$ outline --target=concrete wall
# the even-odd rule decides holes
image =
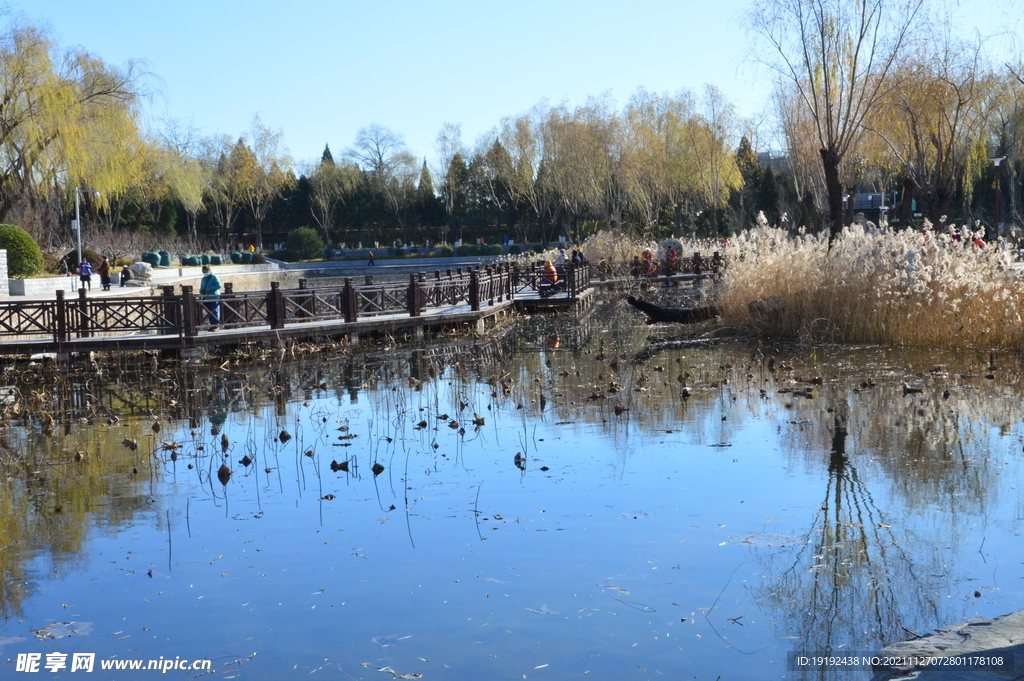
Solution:
[[[6,249],[0,249],[0,296],[9,296],[8,273],[8,262]]]
[[[54,277],[27,279],[7,279],[6,251],[0,250],[3,255],[3,268],[0,274],[0,289],[7,288],[1,295],[34,297],[52,299],[58,289],[70,293],[77,289],[78,277]],[[231,265],[215,266],[214,270],[222,281],[234,281],[233,277],[255,275],[257,280],[262,276],[270,276],[264,288],[269,288],[269,281],[280,280],[280,275],[276,278],[271,275],[282,273],[274,263],[264,265]],[[197,287],[202,275],[201,266],[154,269],[151,281],[155,289],[162,285],[183,283],[188,284],[193,283]],[[124,287],[123,293],[137,295],[149,292],[149,287]],[[115,288],[119,282],[119,269],[115,267],[113,281]],[[94,290],[98,289],[98,276],[94,275],[93,280]],[[236,285],[236,290],[254,290],[262,287],[240,288]],[[300,274],[293,278],[296,283]],[[182,278],[188,279],[182,282]]]

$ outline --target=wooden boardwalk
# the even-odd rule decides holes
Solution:
[[[218,300],[219,323],[214,331],[209,321],[205,300],[186,285],[177,294],[172,286],[163,287],[163,295],[91,297],[84,291],[69,299],[59,290],[54,300],[0,301],[0,354],[68,353],[117,350],[183,351],[188,349],[256,342],[276,342],[333,337],[357,338],[370,333],[392,333],[406,330],[420,336],[447,326],[468,325],[482,332],[487,322],[516,307],[536,310],[545,307],[575,306],[591,297],[589,267],[568,265],[562,269],[563,289],[549,297],[541,297],[543,272],[538,268],[520,269],[505,265],[452,272],[411,275],[407,283],[355,283],[347,278],[343,286],[308,288],[303,281],[298,289],[283,289],[274,282],[268,291],[234,292],[228,284]]]

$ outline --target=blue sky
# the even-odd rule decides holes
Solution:
[[[716,84],[743,115],[762,119],[770,90],[768,73],[751,58],[742,18],[747,0],[629,0],[438,0],[431,2],[400,0],[296,0],[289,2],[262,0],[13,0],[10,10],[35,23],[49,26],[60,46],[80,45],[113,64],[142,60],[155,94],[146,105],[147,118],[156,125],[163,117],[189,121],[204,134],[242,135],[258,113],[266,126],[281,130],[296,162],[318,159],[326,142],[337,156],[354,141],[357,130],[374,122],[402,134],[414,155],[433,158],[436,137],[444,122],[461,123],[464,141],[470,145],[507,116],[523,113],[539,102],[581,104],[588,96],[610,93],[620,105],[641,86],[656,92],[701,89],[706,82]],[[958,24],[978,27],[984,35],[1021,28],[1022,0],[965,0],[957,5]]]

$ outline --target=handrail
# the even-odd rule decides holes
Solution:
[[[229,282],[217,299],[216,326],[227,329],[266,326],[277,330],[293,324],[332,320],[348,322],[383,316],[421,316],[425,310],[466,305],[473,311],[515,299],[517,273],[511,265],[500,264],[482,269],[436,271],[431,279],[425,274],[411,275],[408,283],[374,283],[370,277],[360,285],[347,278],[343,286],[308,288],[304,279],[297,289],[282,289],[278,282],[272,282],[269,291],[234,292]],[[52,338],[58,344],[77,338],[148,334],[192,337],[213,326],[206,304],[213,301],[197,294],[186,284],[177,295],[173,286],[164,286],[160,295],[89,298],[84,289],[74,298],[65,298],[63,291],[58,291],[54,301],[0,301],[0,339]],[[586,272],[579,273],[575,291],[582,291],[587,285]]]

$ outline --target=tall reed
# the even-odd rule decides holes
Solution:
[[[726,323],[758,336],[820,341],[941,347],[1024,347],[1021,297],[1024,287],[1012,249],[997,242],[981,247],[927,230],[889,231],[856,225],[846,228],[829,248],[827,235],[791,234],[778,228],[758,227],[733,238],[727,251],[728,264],[716,299]],[[760,312],[750,310],[749,302],[769,299]]]

